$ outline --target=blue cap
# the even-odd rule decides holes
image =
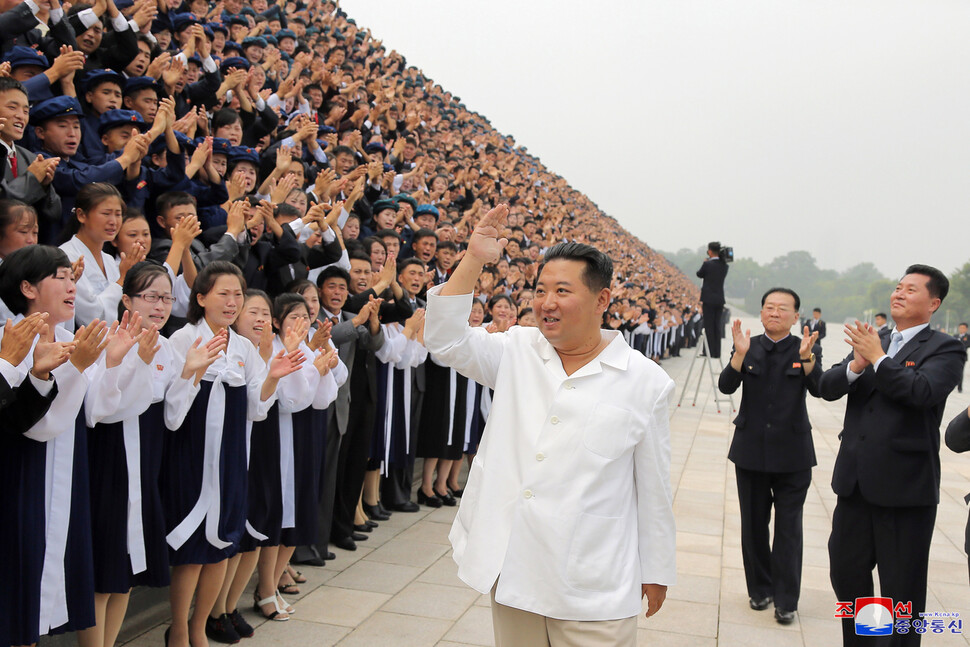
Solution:
[[[227,40],[223,47],[223,54],[227,53],[230,51],[234,51],[240,54],[242,53],[242,49],[239,44],[231,40]]]
[[[228,25],[238,25],[242,26],[249,27],[249,23],[245,17],[241,15],[232,15],[228,21]]]
[[[380,152],[385,155],[387,152],[385,145],[379,142],[372,142],[367,144],[364,148],[366,153]]]
[[[399,202],[407,202],[411,206],[412,210],[416,212],[418,207],[416,200],[409,195],[404,193],[400,193],[392,199]]]
[[[144,89],[149,88],[155,90],[157,93],[158,87],[156,80],[152,77],[143,76],[141,77],[131,77],[126,80],[123,90],[123,95],[127,96]]]
[[[179,145],[181,152],[191,154],[196,150],[197,144],[185,134],[179,131],[173,131]],[[154,140],[151,144],[148,151],[150,155],[159,154],[163,152],[167,149],[167,142],[165,136],[161,135]]]
[[[30,111],[30,122],[34,125],[38,125],[49,119],[62,116],[75,116],[79,118],[83,116],[83,112],[80,104],[75,97],[65,96],[59,96],[44,101],[34,106]]]
[[[167,14],[165,15],[160,15],[153,20],[150,30],[152,34],[159,33],[163,31],[173,31],[172,23]]]
[[[224,25],[223,23],[217,22],[211,22],[207,23],[206,27],[210,29],[213,33],[218,32],[223,33],[228,39],[229,31],[228,26]]]
[[[231,148],[232,148],[231,144],[228,139],[217,137],[213,137],[212,142],[212,151],[213,155],[218,154],[222,154],[228,156]]]
[[[234,68],[238,70],[250,70],[251,65],[247,59],[238,56],[234,56],[223,59],[220,65],[220,71],[224,76],[230,68]]]
[[[429,214],[433,216],[437,221],[440,216],[438,209],[432,205],[419,205],[414,211],[414,217],[425,214]]]
[[[204,24],[203,29],[204,33],[209,40],[214,40],[214,32],[212,28],[208,24]]]
[[[338,131],[333,127],[321,122],[318,127],[318,134],[330,134],[335,133]]]
[[[229,148],[228,157],[228,164],[233,165],[242,162],[250,162],[259,167],[259,154],[255,149],[247,146],[233,146]]]
[[[149,129],[149,124],[145,122],[141,115],[136,111],[120,109],[114,109],[105,111],[100,118],[98,129],[98,134],[102,135],[109,130],[113,128],[126,125],[135,126],[143,133]]]
[[[372,213],[376,215],[385,210],[389,209],[398,212],[400,208],[399,206],[399,202],[388,199],[376,201],[372,206]]]
[[[282,29],[277,32],[276,37],[277,40],[280,41],[285,38],[290,38],[294,40],[298,40],[294,32],[288,29]]]
[[[133,6],[135,0],[117,0],[115,3],[116,8],[120,11]]]
[[[277,38],[270,33],[264,33],[261,37],[269,44],[276,46],[279,44]]]
[[[263,38],[258,36],[250,36],[245,38],[242,42],[242,48],[246,48],[252,46],[258,46],[264,49],[267,45],[267,41]]]
[[[200,68],[202,65],[202,60],[200,56],[196,53],[187,59],[188,64],[189,63],[194,63],[198,65]]]
[[[12,68],[25,65],[33,65],[45,68],[49,68],[50,64],[47,58],[39,51],[28,47],[20,46],[14,46],[6,52],[0,62],[9,62]]]
[[[176,32],[182,31],[192,25],[202,23],[194,13],[187,12],[189,13],[177,13],[172,16],[172,22]]]
[[[100,69],[89,72],[84,78],[84,89],[87,93],[93,90],[102,83],[110,82],[114,83],[120,88],[124,88],[126,83],[125,79],[122,75],[115,71],[110,69]]]

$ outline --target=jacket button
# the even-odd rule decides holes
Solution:
[[[866,439],[866,435],[862,434],[864,435],[860,435],[860,440],[863,441]]]
[[[550,422],[554,425],[555,425],[559,424],[560,420],[557,416],[552,416],[552,419],[551,417]]]
[[[531,490],[525,490],[523,493],[523,497],[526,499],[530,499],[534,496]]]
[[[541,462],[542,461],[546,458],[545,457],[544,453],[541,452],[536,454],[536,460]]]

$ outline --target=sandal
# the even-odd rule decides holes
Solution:
[[[278,590],[280,593],[284,593],[288,595],[298,595],[300,592],[298,585],[295,583],[288,583],[286,584],[281,584],[278,586]]]
[[[274,621],[287,621],[290,619],[288,615],[282,615],[288,613],[280,608],[276,594],[270,596],[261,600],[258,599],[258,592],[254,590],[254,610],[265,618]],[[274,610],[268,614],[261,607],[272,604]]]
[[[294,569],[291,565],[287,565],[286,570],[295,583],[300,584],[305,583],[308,581],[301,571]]]
[[[281,612],[285,612],[289,615],[295,614],[295,608],[291,605],[284,599],[279,591],[277,591],[276,596],[278,603],[277,608],[279,608]]]

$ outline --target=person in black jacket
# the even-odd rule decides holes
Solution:
[[[701,291],[701,300],[704,331],[711,357],[720,358],[721,337],[723,332],[722,315],[725,303],[724,290],[724,282],[728,269],[727,263],[719,256],[721,247],[719,242],[709,242],[707,253],[708,257],[697,272],[697,276],[703,279]]]
[[[736,320],[732,329],[734,348],[729,365],[720,374],[718,389],[730,395],[743,385],[739,414],[734,421],[736,428],[728,457],[735,464],[741,517],[741,545],[750,606],[756,610],[766,609],[774,600],[776,621],[787,625],[793,621],[799,597],[802,559],[802,510],[816,460],[805,402],[807,393],[818,396],[818,380],[821,374],[821,349],[817,344],[818,332],[810,333],[806,327],[802,339],[792,336],[790,330],[799,320],[800,298],[788,288],[773,288],[762,296],[761,320],[766,333],[751,338],[749,330],[742,334],[740,320]],[[769,523],[774,508],[774,544],[769,547]]]
[[[891,315],[897,327],[890,337],[881,337],[873,326],[858,322],[843,329],[854,352],[821,375],[819,389],[823,399],[833,401],[849,395],[832,482],[837,499],[829,542],[830,576],[838,600],[849,600],[873,595],[872,568],[878,566],[881,596],[911,604],[914,619],[925,609],[929,552],[939,498],[940,476],[940,424],[947,397],[959,381],[967,356],[959,340],[931,329],[929,322],[948,292],[949,280],[937,268],[915,264],[907,269],[891,296]],[[856,636],[852,618],[842,620],[844,645],[860,644],[867,639]],[[896,645],[919,645],[921,635],[913,631],[894,637]]]
[[[948,448],[957,453],[962,453],[970,450],[970,410],[961,410],[953,420],[949,423],[945,433],[945,442]],[[970,521],[969,519],[965,533],[965,544],[964,549],[970,556]],[[970,502],[970,493],[964,499]],[[968,567],[970,567],[970,561],[968,561]]]

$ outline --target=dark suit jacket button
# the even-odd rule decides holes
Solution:
[[[864,435],[860,435],[860,440],[864,441],[866,438],[866,436]]]
[[[769,423],[766,424],[766,429],[770,429],[771,428],[771,424]]]

